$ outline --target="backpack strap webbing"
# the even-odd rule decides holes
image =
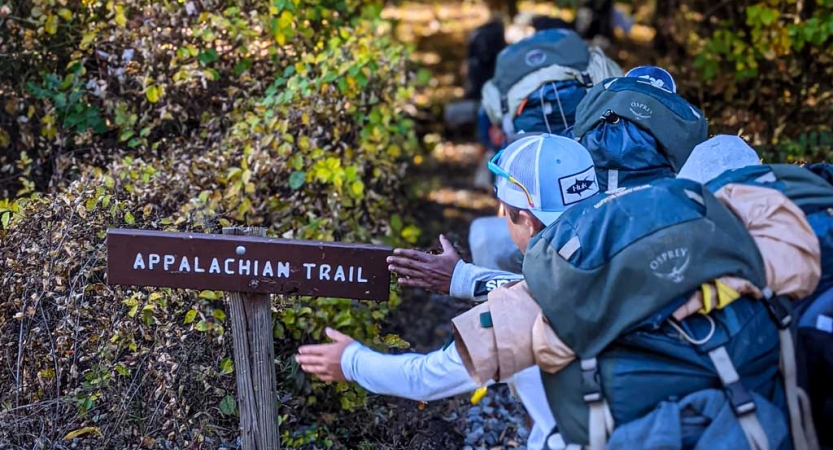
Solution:
[[[790,313],[768,287],[763,292],[764,296],[762,300],[766,306],[769,313],[779,330],[780,350],[780,360],[779,364],[784,382],[785,395],[787,401],[793,445],[795,450],[819,450],[819,445],[809,404],[809,397],[797,384],[797,374],[794,343],[791,330],[792,318]]]
[[[723,385],[727,398],[752,450],[769,450],[769,442],[756,414],[756,407],[752,397],[743,385],[737,372],[725,347],[721,346],[709,352],[709,356],[713,363]]]
[[[609,406],[604,397],[601,386],[597,362],[596,358],[581,360],[582,385],[583,387],[584,401],[588,404],[589,410],[588,430],[589,438],[589,450],[604,450],[606,446],[607,440],[612,432],[615,425],[613,419]]]

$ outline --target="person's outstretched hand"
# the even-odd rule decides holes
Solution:
[[[461,258],[450,242],[441,234],[439,238],[443,250],[441,254],[435,255],[415,250],[395,248],[393,256],[387,258],[389,271],[399,274],[398,283],[405,286],[424,288],[445,294],[449,293],[453,273],[456,265]]]
[[[331,328],[327,328],[325,332],[328,337],[333,340],[333,343],[301,346],[298,350],[298,355],[296,355],[296,362],[300,364],[302,370],[307,373],[314,375],[326,382],[339,381],[346,381],[341,365],[341,358],[345,348],[354,341],[354,339]]]

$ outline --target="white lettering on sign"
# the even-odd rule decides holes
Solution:
[[[238,263],[238,274],[243,275],[250,275],[250,271],[251,261],[249,260],[244,260],[240,259]]]
[[[309,280],[313,279],[312,278],[312,272],[311,274],[312,269],[317,265],[313,263],[306,263],[302,265],[306,268],[306,278]]]
[[[288,262],[278,262],[277,265],[277,277],[284,277],[288,278],[290,274],[290,266]]]
[[[322,264],[319,268],[319,280],[330,280],[330,274],[331,266],[327,264]]]
[[[209,274],[278,278],[290,278],[291,270],[290,263],[285,261],[277,261],[228,258],[215,258],[211,259],[208,270]],[[205,273],[206,269],[202,266],[199,257],[185,256],[173,254],[144,254],[139,252],[134,256],[133,270],[158,270],[186,274],[192,273],[196,274]],[[303,263],[303,272],[308,280],[359,283],[366,283],[370,281],[363,276],[363,267],[310,263]]]

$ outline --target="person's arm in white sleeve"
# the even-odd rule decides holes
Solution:
[[[396,355],[382,354],[365,347],[356,341],[345,348],[341,358],[341,367],[346,379],[355,382],[372,393],[401,397],[419,401],[433,401],[473,391],[481,386],[472,380],[462,362],[454,344],[427,354],[410,353]]]
[[[478,301],[486,301],[489,292],[505,284],[512,282],[523,280],[523,275],[499,270],[495,270],[482,267],[460,260],[455,267],[451,279],[449,295],[462,299]]]

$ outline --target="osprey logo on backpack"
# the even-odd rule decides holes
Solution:
[[[536,67],[541,66],[546,63],[547,56],[542,50],[534,49],[527,52],[525,56],[525,61],[528,66],[532,67]]]
[[[648,264],[653,273],[660,278],[680,284],[684,279],[685,273],[690,263],[690,255],[687,248],[683,247],[672,250],[663,252]]]
[[[653,110],[643,103],[635,102],[631,102],[630,107],[630,112],[635,115],[637,119],[642,120],[649,119],[653,116]]]

